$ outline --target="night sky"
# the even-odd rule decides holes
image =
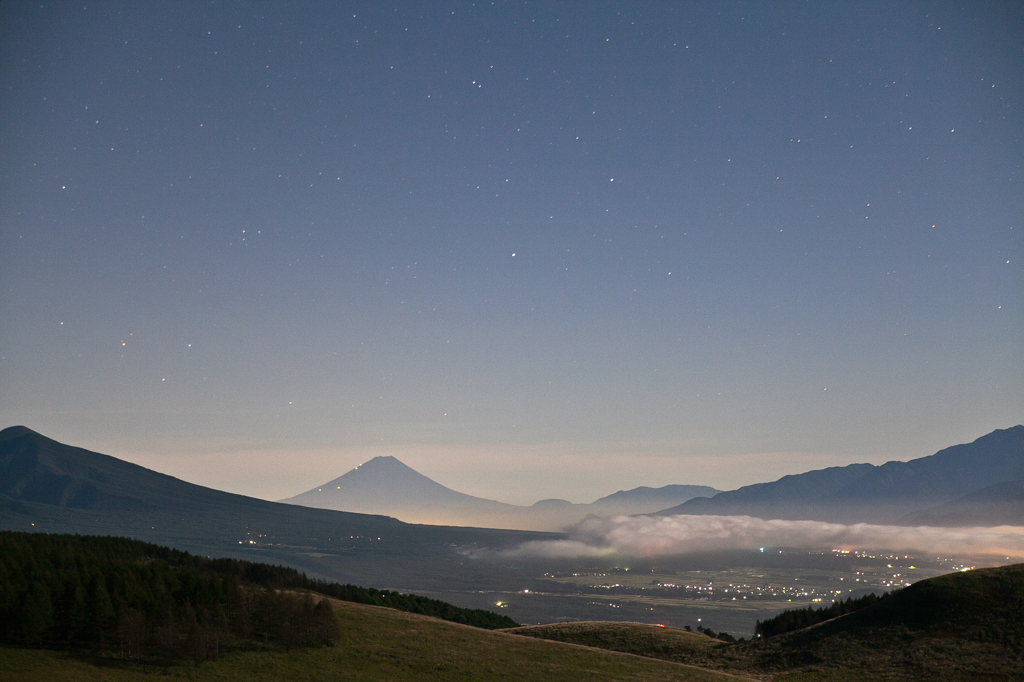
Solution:
[[[376,455],[393,455],[441,483],[471,494],[527,504],[547,496],[586,502],[622,488],[688,483],[730,488],[822,466],[918,457],[1024,421],[1024,111],[1024,12],[1020,3],[756,2],[95,3],[0,3],[0,426],[23,424],[57,440],[97,450],[205,485],[272,499],[295,495]]]

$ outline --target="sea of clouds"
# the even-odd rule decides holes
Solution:
[[[666,517],[650,516],[618,516],[606,518],[590,517],[568,530],[568,539],[528,542],[501,554],[511,557],[565,558],[618,555],[634,557],[668,556],[699,552],[768,547],[811,549],[858,549],[997,554],[1024,559],[1024,527],[1011,526],[960,528],[886,526],[860,523],[851,525],[799,520],[767,520],[746,516],[679,515]]]

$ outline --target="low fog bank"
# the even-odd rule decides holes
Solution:
[[[591,517],[568,529],[568,539],[528,542],[500,554],[508,557],[567,558],[618,555],[637,557],[671,556],[699,552],[758,548],[911,550],[935,553],[982,553],[1024,558],[1024,527],[1014,526],[959,528],[887,526],[860,523],[847,525],[814,521],[768,520],[745,516],[679,515],[670,517],[640,516]]]

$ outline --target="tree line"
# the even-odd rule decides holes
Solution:
[[[444,620],[486,629],[500,629],[514,627],[521,625],[508,617],[487,610],[462,608],[443,601],[415,595],[383,590],[311,580],[309,588],[321,594],[345,601],[381,606],[424,615]]]
[[[870,593],[859,598],[855,599],[848,597],[845,601],[837,600],[827,607],[795,609],[784,611],[773,618],[762,621],[757,621],[755,627],[755,635],[763,637],[769,637],[804,628],[869,606],[889,596],[888,592],[880,596]]]
[[[134,660],[203,660],[217,656],[222,649],[270,646],[287,648],[331,645],[340,633],[330,603],[323,596],[409,611],[485,628],[515,627],[517,622],[489,611],[459,608],[438,600],[311,579],[291,568],[226,558],[212,559],[140,541],[116,537],[0,532],[0,643],[51,648],[71,648],[116,653]]]
[[[745,642],[745,638],[742,637],[738,640],[726,631],[716,632],[710,628],[702,626],[697,626],[696,630],[701,633],[713,638],[718,639],[724,642],[732,644]],[[692,631],[690,626],[686,625],[684,629],[689,632]]]

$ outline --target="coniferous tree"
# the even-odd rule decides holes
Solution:
[[[79,648],[115,652],[130,660],[143,661],[150,656],[169,662],[187,656],[197,662],[217,656],[225,643],[248,647],[257,641],[266,646],[325,646],[337,641],[338,624],[328,599],[314,599],[310,592],[350,601],[391,607],[483,627],[515,627],[512,620],[488,611],[463,609],[430,598],[312,580],[292,569],[231,559],[209,559],[125,538],[12,533],[0,531],[0,643]],[[294,591],[308,592],[298,597]]]

